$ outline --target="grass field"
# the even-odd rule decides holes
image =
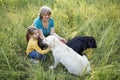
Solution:
[[[0,80],[120,80],[120,26],[120,0],[0,0]],[[54,18],[55,24],[56,33],[68,40],[74,37],[75,36],[93,36],[96,40],[97,44],[97,48],[92,50],[87,51],[85,52],[87,55],[92,54],[89,58],[92,67],[92,71],[90,74],[86,75],[80,77],[69,74],[65,68],[61,64],[54,70],[49,70],[48,68],[53,62],[53,57],[50,52],[47,54],[47,58],[45,62],[41,62],[38,64],[31,64],[29,60],[24,59],[26,47],[27,45],[25,36],[27,27],[31,25],[33,20],[38,16],[39,8],[44,5],[45,5],[49,6],[52,10],[53,11],[52,16]]]

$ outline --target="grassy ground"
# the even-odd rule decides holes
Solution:
[[[3,80],[120,80],[120,56],[119,58],[120,52],[120,1],[118,0],[0,0],[0,79]],[[57,69],[53,70],[49,70],[48,68],[53,62],[53,57],[51,53],[47,54],[47,58],[45,62],[41,62],[38,64],[31,64],[29,60],[24,59],[26,47],[27,45],[25,37],[26,32],[26,28],[31,25],[33,20],[37,17],[40,7],[44,5],[50,6],[53,11],[52,17],[54,18],[55,22],[55,28],[57,33],[68,40],[78,35],[82,36],[86,35],[88,36],[92,36],[96,39],[98,47],[91,52],[91,50],[87,51],[86,52],[87,55],[91,53],[92,54],[89,58],[92,67],[92,71],[90,74],[80,77],[75,76],[68,73],[66,69],[61,65],[59,65]]]

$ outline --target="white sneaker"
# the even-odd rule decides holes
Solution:
[[[31,59],[32,63],[36,63],[34,64],[39,63],[39,60],[33,59]]]
[[[53,69],[55,67],[53,66],[49,66],[50,69]]]

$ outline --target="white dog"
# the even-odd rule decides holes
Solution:
[[[70,73],[77,75],[82,75],[90,72],[91,70],[90,64],[86,56],[84,55],[82,56],[77,53],[72,49],[60,41],[59,41],[57,37],[53,36],[49,36],[43,39],[43,43],[48,44],[49,47],[50,45],[54,58],[54,62],[55,60],[54,64],[55,65],[50,67],[52,68],[56,68],[59,62],[63,64],[67,69]]]

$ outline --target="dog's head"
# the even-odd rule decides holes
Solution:
[[[56,44],[54,43],[59,39],[56,37],[51,35],[43,39],[43,43],[48,45],[48,46],[52,47]]]
[[[86,39],[87,44],[86,47],[89,48],[96,48],[97,47],[96,42],[96,40],[92,37],[88,37],[87,41]]]

